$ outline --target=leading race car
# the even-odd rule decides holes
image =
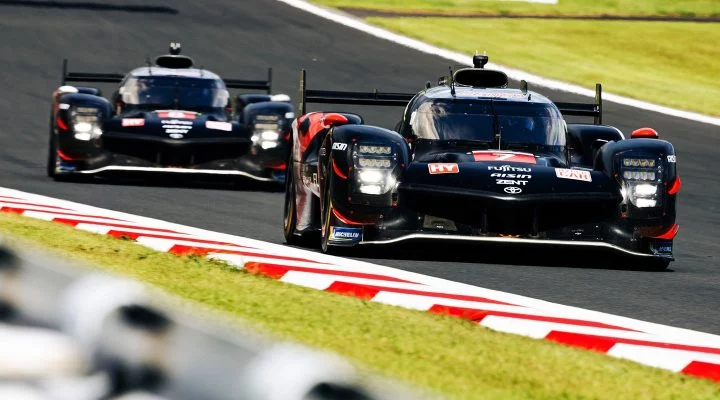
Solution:
[[[597,84],[594,104],[554,103],[540,94],[528,90],[525,81],[518,90],[509,88],[506,74],[484,68],[487,56],[474,56],[472,68],[459,69],[434,88],[429,86],[417,94],[341,92],[305,89],[305,71],[301,78],[300,116],[293,123],[284,215],[284,237],[289,244],[308,245],[319,236],[322,250],[327,253],[339,248],[394,243],[419,239],[606,248],[629,255],[648,268],[665,269],[673,259],[673,240],[678,230],[676,220],[676,197],[681,185],[673,146],[650,128],[637,129],[628,140],[618,129],[602,124],[601,86]],[[396,130],[364,125],[360,115],[340,112],[305,112],[305,105],[312,102],[406,107]],[[566,123],[566,115],[594,117],[594,124]]]
[[[271,95],[271,69],[267,80],[253,80],[223,79],[209,70],[193,68],[193,59],[180,55],[180,44],[172,43],[169,54],[157,57],[155,64],[137,68],[125,75],[116,74],[67,72],[67,59],[64,63],[62,85],[54,92],[50,128],[47,174],[57,180],[81,176],[142,175],[181,176],[185,179],[195,179],[244,177],[260,181],[283,183],[285,178],[285,159],[288,149],[291,123],[294,118],[293,108],[287,95]],[[69,86],[67,82],[120,83],[109,100],[102,97],[100,88]],[[232,102],[227,88],[261,90],[268,94],[238,94]]]

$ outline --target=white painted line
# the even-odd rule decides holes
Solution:
[[[692,361],[699,361],[717,364],[720,364],[720,356],[711,354],[671,349],[664,349],[660,348],[618,343],[611,348],[607,353],[612,356],[632,360],[644,364],[677,372],[679,372],[684,368]]]
[[[276,0],[292,7],[299,9],[350,28],[355,29],[379,38],[428,54],[437,56],[455,62],[467,65],[471,65],[471,55],[464,54],[448,50],[371,25],[363,21],[327,8],[317,6],[302,0]],[[712,125],[720,126],[720,117],[714,117],[697,113],[675,109],[606,92],[603,92],[603,100],[627,106]],[[516,80],[526,80],[534,85],[556,90],[588,97],[595,97],[595,91],[576,85],[542,77],[520,70],[490,63],[486,67],[502,71],[507,74],[509,78]],[[587,86],[594,86],[594,82]]]

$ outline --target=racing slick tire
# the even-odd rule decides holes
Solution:
[[[324,200],[321,206],[320,219],[321,217],[321,251],[325,254],[340,256],[357,256],[358,251],[357,246],[348,246],[334,245],[330,244],[331,227],[336,226],[338,221],[333,212],[332,200],[333,186],[333,177],[328,175],[328,182],[325,189],[324,196]]]
[[[53,138],[51,137],[49,141],[48,150],[47,164],[46,169],[47,176],[52,178],[56,180],[58,179],[57,170],[56,172],[58,161],[58,157]]]
[[[295,184],[294,179],[294,164],[290,158],[288,161],[287,173],[285,183],[285,196],[283,230],[285,242],[290,245],[302,247],[312,247],[316,242],[311,238],[309,234],[296,234],[297,217],[296,208]]]

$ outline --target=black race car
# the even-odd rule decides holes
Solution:
[[[269,182],[284,183],[291,123],[294,118],[293,108],[287,95],[271,95],[272,70],[268,70],[268,80],[223,79],[209,70],[193,68],[193,59],[180,54],[180,44],[172,43],[169,54],[157,57],[155,63],[135,69],[126,75],[101,73],[67,72],[67,59],[63,64],[62,86],[54,91],[51,117],[47,174],[57,180],[83,176],[108,177],[114,175],[157,175],[162,177],[181,176],[185,179],[230,178],[237,177]],[[102,97],[100,88],[68,86],[66,82],[120,83],[109,100]],[[267,94],[240,94],[231,100],[228,88],[263,91]]]
[[[284,215],[284,236],[289,244],[308,245],[319,236],[323,252],[349,247],[396,243],[415,239],[607,248],[638,258],[634,260],[651,268],[665,269],[673,258],[673,239],[677,233],[676,198],[680,185],[674,149],[669,142],[658,139],[657,132],[649,128],[637,129],[627,141],[619,129],[602,124],[601,86],[597,84],[594,104],[554,103],[537,92],[528,91],[526,81],[517,89],[508,88],[508,77],[502,72],[484,69],[488,56],[475,56],[474,67],[461,69],[417,94],[340,92],[305,89],[305,70],[301,78],[300,116],[293,123]],[[360,115],[338,112],[305,112],[305,103],[320,103],[401,106],[406,108],[395,130],[365,125]],[[594,117],[594,124],[567,123],[564,116]]]

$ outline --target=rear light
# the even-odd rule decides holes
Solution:
[[[670,188],[668,190],[668,194],[673,195],[677,194],[679,191],[681,187],[681,180],[679,176],[677,176]]]

